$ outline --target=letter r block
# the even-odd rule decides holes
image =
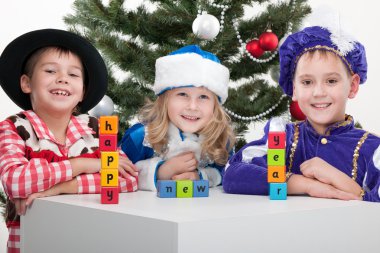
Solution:
[[[176,181],[177,185],[177,198],[191,198],[193,195],[193,181],[189,180],[178,180],[180,181]]]
[[[270,183],[279,183],[286,182],[286,170],[285,166],[268,166],[268,177],[267,181]]]
[[[101,135],[103,134],[99,135],[99,150],[102,151],[116,151],[117,149],[117,135]]]
[[[286,145],[286,132],[269,132],[268,135],[268,148],[271,149],[284,149]]]
[[[286,200],[287,198],[287,183],[270,183],[269,186],[269,194],[270,200]]]
[[[101,168],[104,169],[117,169],[119,164],[119,154],[116,150],[116,152],[101,152]]]
[[[118,132],[118,116],[100,116],[99,123],[99,134],[117,134]]]
[[[193,182],[193,197],[208,197],[209,195],[209,181],[207,180],[196,180],[194,181]]]
[[[285,164],[285,149],[268,149],[267,156],[267,162],[268,166],[284,166]]]
[[[119,202],[119,188],[117,187],[102,187],[101,190],[101,204],[118,204]]]
[[[104,187],[117,187],[118,185],[118,169],[103,169],[100,171],[101,175],[101,186]]]
[[[157,183],[157,196],[161,198],[176,198],[176,192],[177,194],[176,187],[176,181],[172,180],[158,180]]]

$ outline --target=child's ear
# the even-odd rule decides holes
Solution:
[[[354,74],[351,78],[350,91],[348,97],[348,98],[353,99],[357,94],[359,90],[360,78],[361,77],[357,74]]]
[[[20,79],[20,86],[22,91],[27,94],[31,93],[30,79],[27,75],[23,74]]]

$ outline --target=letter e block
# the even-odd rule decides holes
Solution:
[[[99,150],[102,151],[116,151],[117,149],[117,135],[100,135],[99,138]]]
[[[177,185],[177,198],[191,198],[193,195],[193,182],[190,180],[178,180],[180,181],[176,181]]]
[[[105,134],[117,134],[118,132],[118,116],[100,116],[99,123],[99,133],[100,135]]]
[[[270,190],[269,191],[270,200],[286,200],[287,198],[287,183],[270,183],[269,186]]]
[[[161,198],[176,198],[176,181],[172,180],[158,180],[157,183],[157,196]]]
[[[285,149],[268,149],[267,158],[267,162],[268,166],[284,166],[285,164]]]
[[[119,202],[119,188],[117,187],[102,187],[101,190],[101,204],[118,204]]]
[[[209,181],[207,180],[196,180],[194,181],[193,182],[193,197],[208,197],[209,195]]]
[[[286,133],[284,132],[269,132],[268,137],[268,148],[271,149],[284,149],[286,144]]]
[[[271,183],[281,183],[286,181],[286,171],[285,166],[268,166],[268,182]]]
[[[119,164],[119,153],[117,152],[101,152],[101,168],[104,169],[117,169]]]
[[[101,172],[101,186],[104,187],[117,187],[118,185],[118,169],[102,169]]]

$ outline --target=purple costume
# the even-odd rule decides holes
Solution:
[[[380,138],[363,130],[354,127],[354,122],[351,116],[347,116],[345,121],[336,123],[328,127],[324,135],[319,135],[307,121],[283,125],[286,129],[286,170],[296,174],[301,174],[299,167],[305,161],[315,157],[319,157],[346,174],[352,178],[362,187],[365,192],[363,199],[367,201],[380,202]],[[230,159],[229,166],[226,167],[223,182],[223,187],[226,193],[268,195],[267,170],[267,138],[269,129],[273,130],[269,121],[264,130],[265,134],[262,139],[251,142],[245,146]],[[297,143],[294,152],[292,152],[292,143]],[[358,157],[354,159],[356,153]],[[290,167],[291,159],[293,162]]]

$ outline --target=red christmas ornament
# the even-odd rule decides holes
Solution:
[[[278,38],[271,30],[267,30],[267,31],[261,34],[259,38],[259,43],[261,48],[266,51],[272,51],[276,49],[278,45]]]
[[[290,112],[293,118],[297,120],[305,120],[306,118],[305,114],[302,112],[299,106],[297,101],[292,101],[290,105]]]
[[[260,47],[259,42],[259,40],[255,39],[246,44],[246,48],[249,53],[253,56],[257,58],[261,57],[264,53],[264,50]]]

